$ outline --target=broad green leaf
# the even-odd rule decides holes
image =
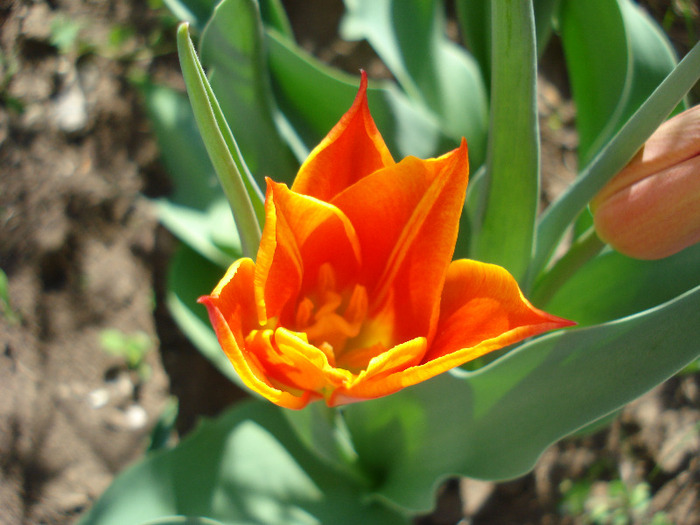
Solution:
[[[484,158],[488,108],[486,90],[477,62],[463,49],[447,39],[443,2],[439,1],[413,0],[345,0],[346,13],[341,26],[342,37],[352,40],[366,39],[391,71],[409,98],[435,114],[443,131],[456,142],[465,136],[470,146],[469,157],[474,170],[481,165]]]
[[[577,107],[576,125],[579,136],[579,159],[588,159],[592,144],[621,105],[621,100],[627,77],[631,74],[631,64],[628,56],[629,52],[622,14],[617,0],[592,0],[584,3],[574,0],[562,0],[560,14],[561,37],[574,99]]]
[[[457,14],[463,37],[469,49],[479,65],[486,86],[490,86],[491,76],[491,10],[488,2],[483,0],[456,0]],[[557,9],[560,0],[533,0],[538,57],[544,52],[552,32],[552,18]]]
[[[700,44],[696,44],[678,65],[657,88],[654,92],[586,167],[580,174],[576,181],[542,214],[537,230],[535,253],[528,272],[529,280],[525,287],[526,290],[542,271],[567,228],[587,205],[590,200],[614,174],[620,171],[671,112],[700,77]]]
[[[162,153],[162,161],[172,181],[173,191],[168,197],[155,200],[159,218],[163,225],[179,238],[209,260],[220,265],[227,265],[240,250],[240,242],[230,212],[221,214],[220,210],[227,205],[217,181],[216,176],[197,128],[192,111],[186,96],[168,87],[149,84],[141,85],[152,127]],[[217,228],[212,227],[215,220]]]
[[[490,90],[491,74],[491,13],[490,2],[482,0],[457,0],[456,8],[462,36],[469,50],[479,65],[486,87]]]
[[[378,494],[409,509],[426,510],[432,505],[431,490],[441,478],[456,474],[481,479],[508,479],[527,473],[549,445],[589,423],[609,414],[671,376],[700,354],[700,286],[665,304],[637,315],[594,327],[557,332],[522,345],[496,361],[475,372],[454,371],[382,399],[346,406],[344,415],[358,455],[366,470],[383,482],[375,488]]]
[[[186,246],[181,245],[171,260],[167,280],[166,303],[171,314],[183,332],[205,357],[211,361],[224,375],[240,386],[242,382],[222,350],[209,321],[205,307],[197,303],[198,298],[211,292],[222,277],[224,272],[223,268],[208,261]]]
[[[360,78],[338,72],[321,63],[273,31],[268,31],[269,63],[278,102],[285,115],[300,137],[307,149],[315,147],[350,107],[357,92]],[[412,104],[390,83],[371,83],[368,95],[370,109],[378,127],[393,154],[401,158],[410,154],[424,158],[443,153],[454,145],[442,135],[434,119],[424,111]]]
[[[204,516],[225,524],[316,525],[323,523],[338,525],[384,525],[407,524],[408,520],[396,512],[366,498],[366,488],[326,466],[300,443],[278,407],[266,402],[251,401],[238,405],[215,420],[205,422],[174,449],[150,455],[118,476],[82,521],[82,525],[124,525],[176,515]]]
[[[358,468],[357,454],[352,447],[351,439],[344,424],[341,412],[334,408],[329,408],[324,402],[308,404],[303,410],[284,410],[283,413],[294,430],[299,440],[310,450],[314,451],[315,455],[329,465],[362,483],[369,483],[369,477]]]
[[[586,165],[651,93],[654,89],[675,66],[676,58],[669,41],[655,23],[644,11],[629,0],[593,0],[584,3],[573,0],[563,0],[560,16],[562,39],[575,102],[577,106],[577,129],[579,133],[579,159],[582,166]]]
[[[590,261],[559,289],[550,301],[541,306],[549,312],[575,321],[584,326],[613,320],[658,305],[700,284],[700,243],[670,257],[655,261],[643,261],[630,258],[612,250],[607,251]]]
[[[483,208],[483,216],[477,216],[472,233],[472,256],[479,260],[504,266],[519,280],[524,276],[531,256],[535,223],[539,202],[539,134],[536,98],[536,47],[532,1],[492,2],[493,44],[492,67],[491,117]]]
[[[259,5],[262,18],[266,26],[275,30],[280,34],[285,36],[291,40],[294,39],[292,28],[285,11],[284,6],[281,0],[258,0]]]
[[[201,60],[209,75],[210,84],[242,155],[260,188],[265,186],[265,176],[270,176],[276,180],[291,183],[298,168],[298,163],[278,133],[273,115],[277,110],[272,95],[264,50],[264,31],[257,3],[253,0],[224,0],[218,4],[200,39]]]
[[[243,254],[254,258],[259,245],[261,234],[261,225],[264,221],[264,209],[262,196],[248,169],[208,82],[195,51],[190,37],[187,22],[178,27],[177,35],[178,53],[183,74],[196,121],[208,153],[231,208],[241,242]]]
[[[186,21],[192,24],[198,31],[202,30],[209,19],[216,5],[219,0],[163,0],[165,4],[176,17],[182,21]]]

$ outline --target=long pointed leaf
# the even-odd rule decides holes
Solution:
[[[486,262],[495,263],[505,267],[518,279],[524,276],[531,254],[535,222],[539,199],[539,133],[536,100],[536,46],[532,2],[522,0],[515,2],[492,2],[493,48],[491,119],[487,163],[484,213],[480,223],[473,228],[473,257]]]
[[[298,163],[277,131],[274,114],[277,110],[272,94],[264,47],[264,30],[257,3],[253,0],[224,0],[218,4],[201,37],[199,47],[202,63],[209,74],[209,82],[244,159],[259,186],[263,188],[265,175],[290,184],[298,168]]]
[[[264,208],[261,194],[247,168],[204,73],[189,36],[187,22],[179,26],[177,33],[178,52],[185,82],[198,126],[213,165],[229,202],[239,234],[244,255],[254,257],[259,245],[261,234],[261,225],[264,220]]]

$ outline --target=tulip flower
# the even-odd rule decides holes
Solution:
[[[265,204],[266,220],[256,261],[246,258],[236,261],[210,295],[202,297],[221,346],[246,386],[280,406],[297,409],[318,398],[333,406],[387,395],[533,335],[572,323],[536,309],[524,298],[512,276],[503,268],[470,260],[452,260],[468,177],[467,145],[464,139],[457,149],[438,158],[423,160],[410,156],[396,164],[371,118],[366,97],[366,78],[364,73],[359,92],[351,108],[304,162],[291,188],[268,179]]]
[[[623,254],[640,259],[658,259],[672,255],[691,245],[700,241],[700,106],[696,106],[664,122],[626,167],[612,179],[590,203],[598,236]]]

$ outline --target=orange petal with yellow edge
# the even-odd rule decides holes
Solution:
[[[340,192],[378,169],[394,164],[393,159],[370,114],[367,99],[367,77],[363,70],[359,90],[351,107],[316,148],[310,154],[299,170],[291,189],[296,192],[311,196],[327,202]]]
[[[257,319],[253,286],[253,277],[255,266],[252,260],[245,258],[237,261],[231,266],[222,280],[211,294],[200,298],[199,302],[206,306],[213,327],[223,350],[246,386],[280,406],[297,409],[303,408],[311,399],[311,392],[302,392],[297,396],[287,391],[275,387],[257,363],[251,359],[245,347],[245,335],[252,329],[260,327],[251,327],[245,324]]]

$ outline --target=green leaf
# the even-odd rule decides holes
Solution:
[[[316,525],[320,523],[343,525],[384,525],[407,524],[408,520],[396,512],[368,500],[365,487],[338,473],[320,461],[300,443],[279,409],[270,403],[257,401],[240,404],[216,420],[205,422],[174,449],[153,454],[121,474],[80,523],[84,525],[124,525],[176,515],[203,516],[228,524],[250,523],[272,525]]]
[[[483,163],[485,150],[488,108],[486,89],[477,63],[465,50],[448,40],[442,2],[419,0],[345,0],[346,13],[342,21],[341,32],[344,38],[352,40],[366,39],[391,71],[409,98],[433,113],[439,121],[442,130],[456,142],[465,136],[470,146],[469,154],[471,165],[475,169]]]
[[[202,63],[209,73],[210,84],[242,155],[260,188],[265,186],[265,176],[270,176],[276,180],[291,183],[298,168],[298,164],[292,153],[279,135],[275,123],[274,113],[278,111],[273,100],[264,49],[264,32],[257,3],[253,0],[224,0],[218,4],[200,39],[200,51]]]
[[[191,23],[198,31],[202,30],[209,19],[216,5],[219,0],[163,0],[165,4],[170,10],[179,20]]]
[[[0,267],[0,313],[10,324],[17,324],[20,320],[20,316],[12,309],[9,292],[9,282],[6,273]]]
[[[409,509],[426,510],[432,505],[431,490],[442,477],[457,474],[480,479],[507,479],[519,476],[532,469],[539,456],[549,445],[585,425],[614,411],[679,371],[700,354],[700,286],[661,306],[631,317],[595,327],[557,332],[522,345],[496,361],[475,372],[454,371],[384,398],[346,406],[344,414],[356,450],[365,469],[384,481],[376,488],[378,494]]]
[[[645,261],[629,258],[611,249],[590,261],[559,289],[552,299],[541,306],[550,313],[574,320],[584,326],[613,320],[660,304],[700,284],[700,244],[690,247],[673,256],[655,261]]]
[[[480,221],[473,225],[472,252],[474,258],[503,266],[519,280],[524,276],[531,256],[536,216],[539,202],[539,134],[536,98],[536,48],[532,2],[518,1],[513,3],[492,2],[493,40],[493,52],[491,118],[484,198],[484,211]]]
[[[186,246],[182,245],[171,259],[167,282],[166,303],[171,314],[183,332],[205,357],[211,361],[224,375],[240,386],[242,382],[222,350],[209,321],[205,307],[197,303],[197,299],[201,296],[211,292],[223,275],[223,269],[219,266],[211,263]]]
[[[586,165],[651,93],[676,64],[675,54],[667,38],[643,10],[628,0],[593,0],[584,3],[573,0],[563,0],[560,16],[562,40],[574,97],[577,107],[577,129],[579,133],[579,159],[582,166]]]
[[[696,44],[678,65],[656,89],[653,93],[579,175],[578,179],[541,215],[537,231],[535,252],[528,274],[530,285],[546,265],[559,241],[568,227],[587,205],[590,200],[614,174],[620,171],[664,120],[700,77],[700,44]]]
[[[266,26],[276,31],[280,34],[285,36],[289,39],[293,41],[294,37],[290,21],[289,21],[285,11],[284,6],[281,0],[258,0],[259,5],[262,18]]]
[[[344,74],[324,65],[275,32],[268,30],[269,63],[278,102],[285,115],[303,142],[302,150],[315,147],[350,107],[357,92],[360,78]],[[434,156],[443,148],[449,147],[447,141],[430,115],[410,102],[392,83],[372,83],[368,92],[369,105],[372,115],[390,150],[398,157],[413,155],[424,158]]]
[[[216,176],[197,128],[191,108],[185,95],[167,87],[146,83],[141,86],[152,127],[162,153],[162,161],[172,181],[173,191],[169,197],[156,199],[156,207],[160,221],[177,237],[214,263],[227,266],[235,255],[240,253],[240,241],[230,212],[220,213],[228,207],[217,181]],[[216,228],[212,228],[212,222],[216,222]]]
[[[198,126],[208,153],[230,205],[239,234],[244,255],[254,257],[259,246],[261,234],[261,225],[264,221],[264,208],[262,196],[244,161],[203,71],[190,38],[187,23],[179,25],[177,33],[178,52],[185,82]]]
[[[469,49],[478,63],[486,86],[490,86],[491,78],[491,10],[488,2],[481,0],[457,0],[456,4],[457,14],[461,29],[462,35]],[[552,30],[552,18],[557,9],[560,0],[533,0],[537,45],[537,53],[539,57],[545,50],[550,38]]]

